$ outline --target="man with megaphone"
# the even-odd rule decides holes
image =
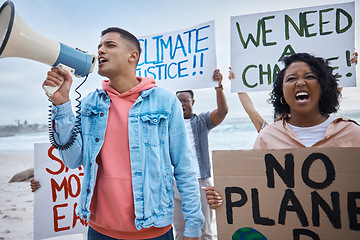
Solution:
[[[154,79],[136,77],[136,69],[141,51],[138,39],[130,33],[122,29],[113,27],[103,31],[98,49],[98,74],[107,78],[102,84],[102,89],[92,92],[82,100],[79,131],[73,143],[65,150],[58,151],[66,166],[74,169],[84,164],[84,179],[76,212],[83,219],[89,221],[88,239],[173,239],[172,228],[174,191],[173,182],[175,177],[182,201],[182,208],[186,223],[184,239],[199,239],[204,219],[201,210],[198,181],[192,164],[188,139],[184,123],[181,105],[174,94],[156,86]],[[63,145],[68,142],[75,127],[75,119],[69,98],[69,93],[72,82],[69,72],[60,68],[52,68],[43,84],[45,86],[61,87],[49,98],[53,102],[51,119],[55,141]]]

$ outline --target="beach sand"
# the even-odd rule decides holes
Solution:
[[[23,152],[1,151],[0,154],[0,217],[0,239],[12,240],[13,239],[33,239],[33,193],[31,192],[29,182],[21,182],[9,183],[10,179],[17,173],[33,167],[33,153],[29,151]]]
[[[33,151],[0,151],[0,229],[0,240],[22,240],[33,239],[33,235],[34,217],[33,213],[34,205],[34,195],[31,191],[29,182],[21,182],[9,183],[10,179],[17,173],[34,167],[33,155]],[[50,239],[68,239],[84,239],[80,233],[76,235],[70,235],[53,238]]]

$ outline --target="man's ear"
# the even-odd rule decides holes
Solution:
[[[131,51],[129,59],[130,62],[134,62],[137,63],[139,58],[139,52],[135,50],[134,50],[132,51]]]
[[[192,107],[194,105],[195,101],[195,99],[193,99],[192,102]]]

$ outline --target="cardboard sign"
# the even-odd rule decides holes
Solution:
[[[41,187],[35,192],[34,201],[34,239],[40,239],[78,233],[85,233],[87,230],[87,223],[79,218],[75,213],[75,208],[77,205],[77,199],[80,194],[81,185],[83,178],[83,168],[73,169],[67,168],[60,159],[57,150],[47,143],[35,144],[34,153],[34,171],[35,179],[40,182]]]
[[[271,90],[276,75],[283,67],[281,61],[283,57],[296,53],[304,52],[330,60],[330,65],[335,69],[334,72],[339,74],[339,85],[343,87],[356,86],[355,65],[349,62],[355,48],[354,42],[355,40],[355,2],[321,6],[255,14],[232,17],[230,29],[231,33],[231,65],[236,78],[230,82],[232,85],[231,92],[245,92],[254,91]]]
[[[216,67],[215,32],[214,21],[210,21],[193,27],[178,31],[141,37],[139,39],[142,51],[137,69],[137,76],[144,77],[151,77],[155,79],[157,85],[171,91],[213,87],[218,84],[212,80],[213,73]]]
[[[324,149],[301,149],[265,150],[213,151],[213,157],[215,188],[223,198],[224,202],[216,211],[218,239],[283,239],[290,240],[309,239],[318,240],[339,239],[356,240],[360,238],[360,148],[326,148]],[[241,235],[252,234],[259,238],[240,238]]]

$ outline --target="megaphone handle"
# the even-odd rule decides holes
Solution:
[[[55,87],[51,86],[45,86],[44,84],[43,89],[44,89],[47,96],[51,96],[59,89],[61,85]],[[65,65],[60,63],[60,64],[57,65],[56,68],[60,68],[69,72],[70,76],[73,77],[75,71],[74,69],[69,67]]]

